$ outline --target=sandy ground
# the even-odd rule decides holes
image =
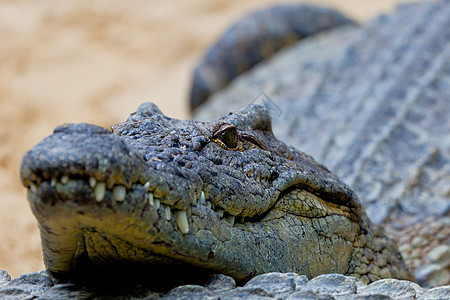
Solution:
[[[24,273],[44,269],[37,226],[26,201],[26,192],[19,180],[19,166],[23,154],[60,124],[67,122],[87,122],[107,127],[124,119],[143,101],[154,101],[166,115],[178,118],[189,118],[187,95],[193,67],[207,47],[237,18],[252,10],[274,3],[287,1],[267,0],[263,1],[215,0],[154,1],[84,0],[70,1],[48,0],[10,1],[0,0],[0,188],[2,192],[0,199],[0,269],[7,269],[13,277]],[[321,0],[314,3],[336,8],[359,21],[370,19],[382,12],[389,12],[398,0]]]

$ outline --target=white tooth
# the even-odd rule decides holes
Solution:
[[[197,205],[197,201],[195,193],[194,193],[192,201],[192,205],[195,206]]]
[[[89,184],[91,188],[94,188],[96,184],[96,180],[95,177],[90,177],[89,180]]]
[[[154,205],[153,193],[149,192],[151,193],[147,193],[148,201],[151,206],[155,206]]]
[[[143,187],[145,191],[149,191],[148,190],[150,186],[150,182],[149,181],[145,183]]]
[[[154,199],[155,207],[156,210],[158,210],[160,206],[160,200],[158,199]]]
[[[55,187],[57,182],[57,179],[54,177],[51,178],[51,182],[50,182],[52,187]]]
[[[94,194],[96,201],[100,202],[101,201],[104,199],[105,193],[105,189],[106,187],[104,182],[98,182],[94,189]]]
[[[206,208],[207,206],[210,210],[212,206],[210,201],[206,201]]]
[[[30,188],[31,192],[36,193],[38,189],[38,188],[34,183],[30,182]]]
[[[164,213],[165,219],[169,221],[171,218],[171,211],[170,206],[165,206],[164,209]]]
[[[175,217],[177,225],[180,230],[183,234],[185,234],[189,232],[189,226],[187,218],[186,211],[182,210],[180,210],[175,212]]]
[[[217,214],[221,217],[223,217],[224,214],[224,210],[220,208],[218,208],[215,210]]]
[[[126,189],[125,187],[121,185],[118,185],[114,187],[113,192],[113,197],[115,201],[120,201],[120,202],[125,200],[126,194]]]
[[[63,185],[67,184],[69,180],[69,177],[67,175],[63,175],[60,180]]]
[[[234,225],[235,220],[235,216],[227,214],[228,215],[224,215],[226,216],[224,217],[226,221],[227,221],[232,225]]]
[[[200,196],[200,200],[199,198],[201,204],[205,205],[205,196],[203,191],[202,191]]]

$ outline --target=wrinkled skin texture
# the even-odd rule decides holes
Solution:
[[[112,127],[114,132],[87,124],[62,125],[25,155],[21,168],[21,178],[28,190],[28,199],[41,231],[45,265],[53,274],[67,274],[95,269],[112,269],[124,266],[138,266],[154,273],[165,268],[178,268],[185,272],[196,269],[227,274],[238,280],[247,280],[255,275],[273,271],[296,272],[312,277],[325,273],[338,273],[355,275],[368,282],[384,277],[411,278],[393,241],[385,237],[383,231],[371,225],[357,197],[348,186],[309,156],[277,140],[272,134],[270,117],[263,107],[252,105],[237,112],[210,122],[181,121],[165,117],[152,103],[144,103],[128,120]]]

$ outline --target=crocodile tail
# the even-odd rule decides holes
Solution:
[[[376,281],[385,278],[394,278],[406,280],[415,281],[414,276],[406,265],[398,249],[397,243],[392,239],[386,235],[384,228],[371,222],[364,212],[360,225],[360,233],[355,242],[353,251],[347,274],[353,276],[360,278],[363,282],[368,283]]]
[[[354,24],[354,22],[338,12],[333,10],[318,6],[299,4],[284,4],[256,11],[244,17],[227,30],[217,42],[210,48],[194,71],[190,95],[191,109],[194,110],[210,96],[228,84],[231,80],[260,62],[268,58],[273,54],[285,47],[291,45],[304,38],[343,25]]]

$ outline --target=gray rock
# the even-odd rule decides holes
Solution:
[[[380,295],[384,295],[389,296],[393,298],[398,298],[413,299],[423,294],[423,289],[415,283],[408,281],[393,279],[383,279],[369,284],[366,288],[361,290],[358,294],[365,296]]]
[[[296,289],[296,285],[295,280],[299,275],[295,273],[266,273],[253,278],[244,285],[245,288],[260,288],[267,292],[272,294],[287,293],[294,291]]]
[[[234,279],[231,277],[221,274],[216,274],[212,276],[212,277],[205,285],[205,287],[214,292],[220,292],[233,289],[236,287],[236,283]]]
[[[261,288],[241,287],[239,287],[235,289],[221,294],[220,299],[224,300],[241,299],[273,299],[274,295],[274,294],[269,293],[263,289]]]
[[[92,285],[84,283],[60,283],[46,271],[42,271],[25,275],[0,285],[0,299],[107,299],[205,299],[209,300],[216,299],[320,299],[328,300],[339,299],[345,300],[362,299],[448,299],[450,294],[450,286],[443,286],[427,290],[412,282],[392,279],[382,280],[366,285],[353,277],[336,274],[327,274],[308,280],[305,276],[292,273],[272,273],[261,275],[250,281],[244,287],[236,287],[233,279],[223,275],[215,275],[203,285],[186,285],[177,287],[166,293],[152,291],[152,287],[149,284],[123,281],[116,283],[112,282],[102,286]],[[4,278],[7,272],[1,272]]]
[[[0,270],[0,287],[4,284],[9,282],[11,279],[11,277],[8,272],[4,270]]]
[[[310,292],[309,292],[298,291],[293,293],[286,298],[288,300],[332,300],[336,299],[336,298],[330,295],[323,295]]]
[[[394,299],[386,295],[373,294],[371,295],[346,295],[339,297],[339,300],[387,300]]]
[[[442,287],[438,287],[430,289],[420,296],[418,299],[423,300],[442,299],[450,299],[450,286],[440,286]]]
[[[94,294],[89,292],[83,287],[79,285],[73,284],[60,284],[52,287],[47,290],[41,294],[36,299],[42,300],[45,299],[84,299],[93,298]]]
[[[450,265],[450,245],[439,245],[431,250],[428,254],[427,257],[430,261],[442,263],[446,265]]]
[[[417,269],[414,273],[416,280],[420,283],[425,284],[428,286],[437,286],[445,284],[450,281],[450,271],[443,266],[436,263],[434,263],[429,265],[423,266]]]
[[[175,299],[187,299],[185,300],[192,299],[212,299],[221,299],[216,295],[215,297],[213,292],[202,286],[194,285],[186,285],[184,286],[176,287],[164,296],[161,298],[166,300]]]
[[[325,274],[312,279],[300,290],[303,292],[312,292],[318,294],[327,294],[335,296],[351,294],[356,294],[357,290],[356,282],[359,280],[354,277],[346,276],[339,274]]]
[[[304,275],[298,275],[294,280],[295,285],[295,289],[296,291],[300,291],[308,282],[308,278]]]
[[[8,282],[1,287],[0,292],[0,298],[15,297],[18,298],[34,298],[40,295],[46,291],[50,288],[55,284],[54,280],[51,276],[48,271],[40,271],[40,272],[25,274]]]

